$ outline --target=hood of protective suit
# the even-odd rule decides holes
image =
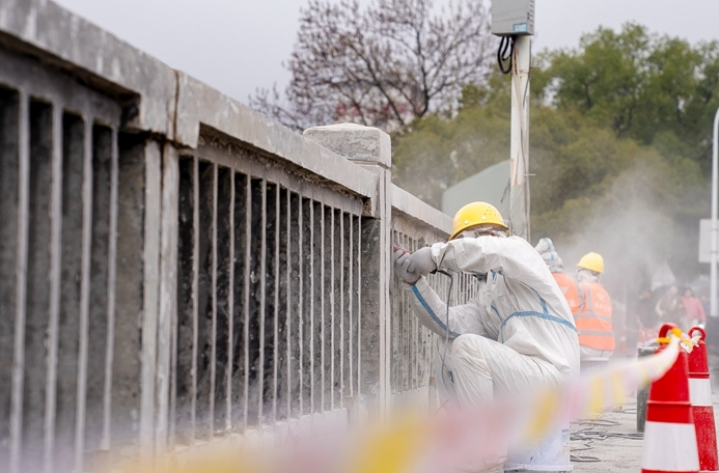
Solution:
[[[578,282],[598,282],[599,274],[589,270],[585,269],[579,269],[577,273],[577,278]]]
[[[535,247],[535,250],[540,254],[550,270],[553,273],[563,272],[563,264],[562,260],[555,249],[551,239],[546,237],[540,239],[538,243]]]

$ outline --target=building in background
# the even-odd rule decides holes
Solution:
[[[462,207],[470,202],[481,201],[489,203],[496,207],[505,219],[508,219],[509,201],[508,185],[510,174],[510,161],[506,160],[488,167],[482,171],[456,184],[445,191],[442,197],[442,213],[452,216]]]

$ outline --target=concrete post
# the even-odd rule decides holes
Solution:
[[[389,135],[378,129],[351,124],[335,125],[311,128],[304,132],[305,137],[314,141],[377,174],[379,178],[376,195],[372,198],[371,207],[366,212],[370,218],[363,216],[361,228],[361,308],[359,353],[360,373],[360,401],[373,413],[384,419],[388,413],[390,390],[390,312],[391,242],[392,236],[391,215],[391,143]]]

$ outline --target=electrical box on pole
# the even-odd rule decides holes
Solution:
[[[494,0],[491,7],[492,21],[492,33],[498,36],[534,35],[534,14],[535,0]]]
[[[497,56],[500,70],[506,74],[511,74],[511,133],[510,156],[510,173],[508,198],[501,211],[508,221],[511,234],[521,236],[529,241],[530,235],[529,164],[529,86],[531,54],[531,37],[534,32],[535,21],[534,14],[535,0],[492,0],[492,33],[502,38]]]

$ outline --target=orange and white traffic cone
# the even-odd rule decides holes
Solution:
[[[717,449],[717,440],[712,399],[705,339],[706,335],[704,330],[700,327],[694,327],[689,332],[690,337],[697,332],[701,335],[699,341],[688,356],[688,360],[690,396],[697,440],[700,470],[704,472],[714,472],[719,471],[719,461]]]
[[[696,438],[690,401],[687,353],[680,348],[676,361],[664,376],[653,382],[650,388],[645,427],[641,473],[677,472],[699,473],[699,461]],[[660,328],[659,337],[664,338],[677,327],[672,324],[666,324]]]

